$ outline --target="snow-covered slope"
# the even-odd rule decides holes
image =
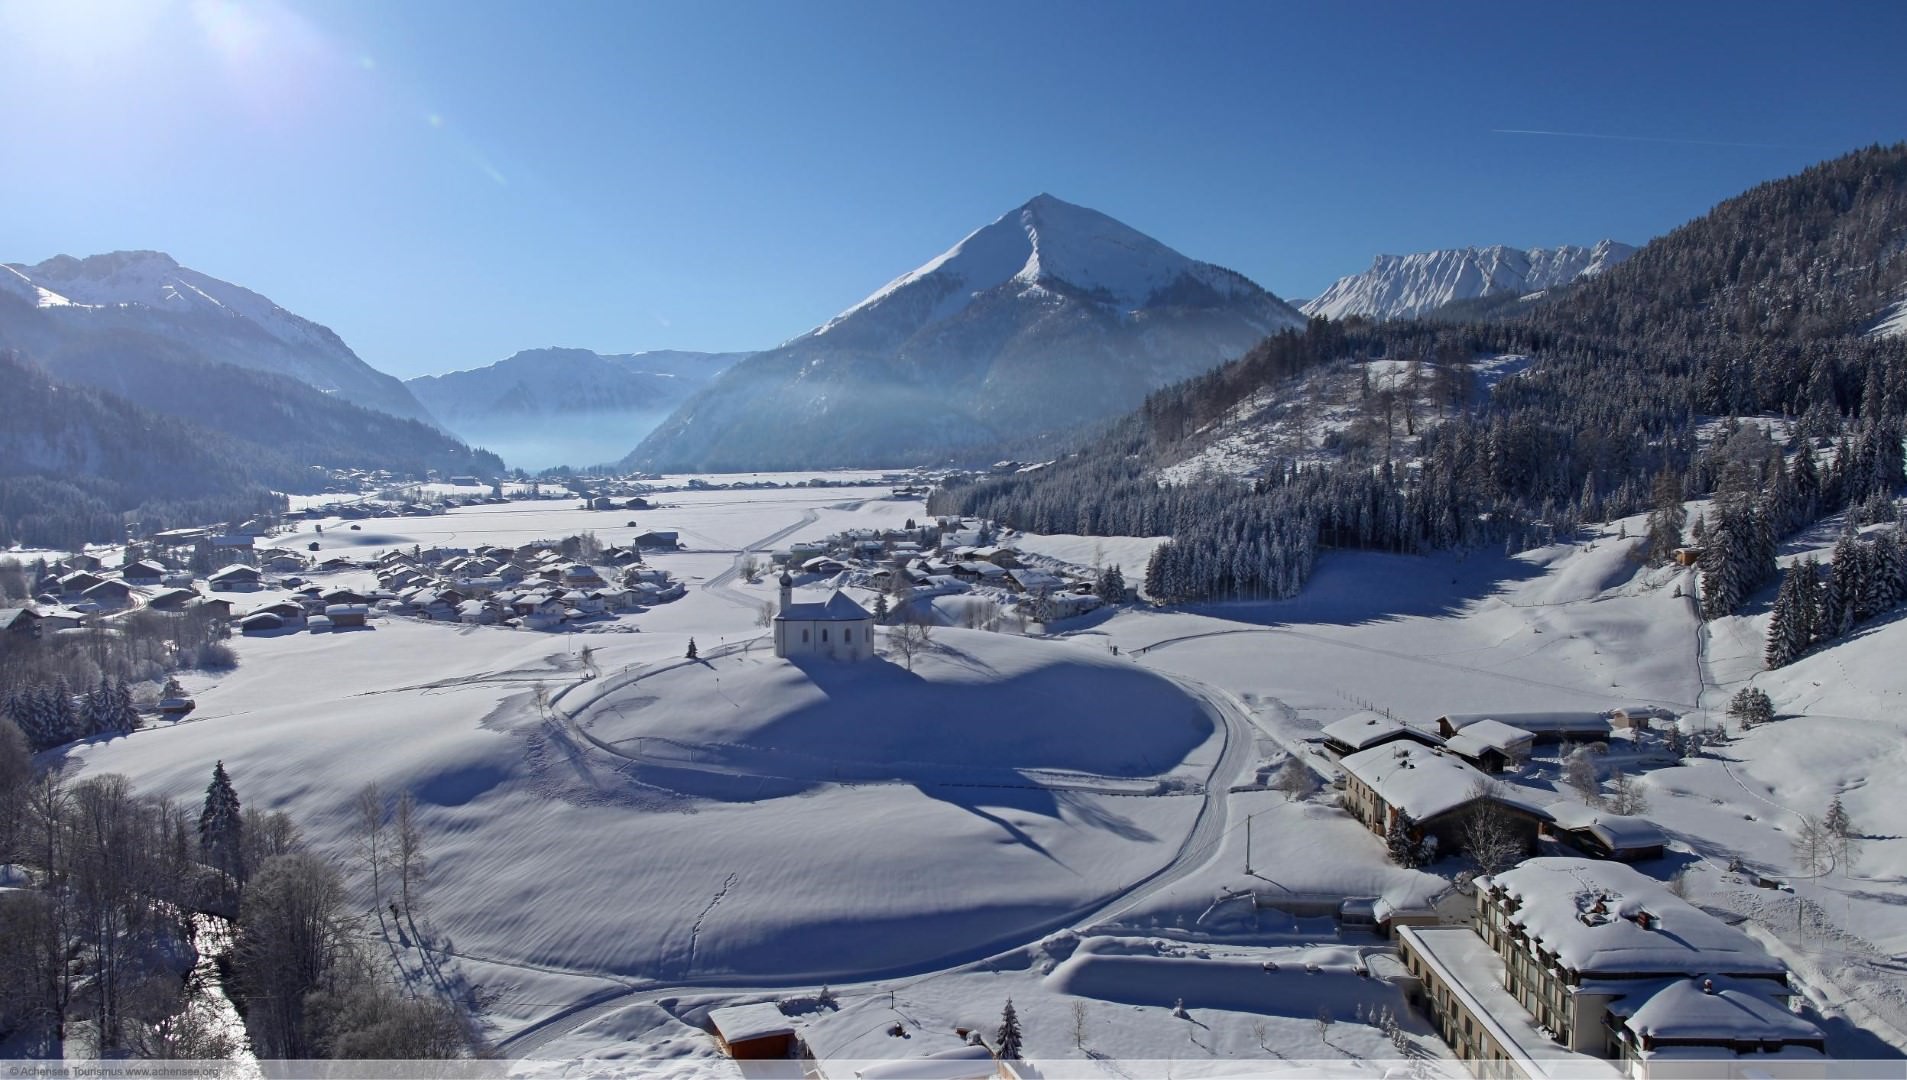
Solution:
[[[1335,318],[1358,315],[1381,319],[1414,317],[1455,301],[1508,294],[1521,295],[1540,291],[1600,273],[1628,259],[1636,248],[1606,239],[1592,247],[1566,246],[1520,250],[1499,245],[1434,251],[1401,256],[1378,255],[1366,272],[1337,280],[1326,292],[1302,305],[1305,314]]]
[[[602,354],[572,347],[525,350],[484,367],[412,379],[405,384],[433,415],[463,439],[498,451],[516,466],[535,469],[563,464],[588,465],[615,459],[721,371],[752,354],[661,350],[627,354]]]
[[[123,340],[128,351],[140,348],[140,338],[147,335],[168,351],[186,350],[203,360],[281,374],[356,403],[401,417],[430,421],[431,417],[400,381],[367,365],[330,329],[294,314],[258,293],[185,267],[161,252],[129,251],[78,258],[61,254],[34,265],[8,264],[0,268],[0,290],[32,304],[42,316],[32,331],[32,354],[57,372],[61,350],[77,339],[95,340],[108,335]]]
[[[1903,298],[1883,310],[1877,322],[1868,332],[1869,336],[1880,337],[1900,337],[1907,336],[1907,298]]]
[[[663,424],[627,460],[638,467],[799,467],[928,461],[1073,428],[1129,410],[1151,390],[1238,356],[1269,333],[1303,324],[1303,315],[1239,274],[1182,255],[1103,214],[1041,194],[807,334],[736,365]]]

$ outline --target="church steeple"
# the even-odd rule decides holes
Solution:
[[[779,579],[779,611],[785,614],[792,601],[792,588],[793,582],[791,576],[784,570]]]

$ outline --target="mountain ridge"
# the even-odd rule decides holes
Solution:
[[[1369,270],[1342,278],[1300,307],[1307,315],[1337,318],[1360,316],[1383,320],[1418,317],[1455,302],[1537,293],[1602,273],[1627,260],[1639,249],[1607,238],[1591,246],[1562,245],[1554,248],[1519,249],[1500,244],[1436,250],[1405,255],[1376,255]]]
[[[79,257],[59,254],[35,264],[0,264],[0,290],[36,307],[54,330],[62,324],[81,334],[142,333],[188,347],[207,361],[289,376],[328,394],[405,419],[436,422],[402,382],[366,363],[331,329],[287,310],[260,293],[181,265],[163,251],[129,250]],[[52,360],[51,340],[25,343],[44,363]]]

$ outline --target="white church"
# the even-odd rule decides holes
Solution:
[[[773,622],[774,653],[782,658],[820,657],[840,660],[868,660],[874,656],[874,623],[872,615],[854,600],[837,590],[823,603],[793,603],[792,598],[793,579],[784,571],[779,581],[779,610]]]

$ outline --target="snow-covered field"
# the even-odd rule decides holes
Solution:
[[[631,617],[634,634],[554,635],[383,619],[366,631],[239,640],[236,671],[187,679],[201,705],[190,721],[68,751],[83,770],[126,772],[141,788],[193,800],[221,758],[246,801],[291,810],[319,847],[349,861],[349,798],[366,781],[417,792],[430,838],[423,948],[402,952],[487,1000],[482,1022],[512,1057],[589,1059],[582,1071],[721,1068],[696,1024],[711,1004],[780,999],[817,1055],[836,1060],[912,1057],[958,1047],[955,1027],[991,1028],[1010,995],[1048,1075],[1121,1075],[1120,1059],[1171,1060],[1168,1071],[1223,1074],[1232,1062],[1396,1057],[1376,1018],[1399,1005],[1387,984],[1352,970],[1380,939],[1338,934],[1320,912],[1351,895],[1422,907],[1446,892],[1446,878],[1388,864],[1382,844],[1321,794],[1295,802],[1254,782],[1293,753],[1331,775],[1312,738],[1324,723],[1372,706],[1421,722],[1449,712],[1666,706],[1691,730],[1716,726],[1733,691],[1752,677],[1790,718],[1753,730],[1691,762],[1643,774],[1650,816],[1677,838],[1654,874],[1688,866],[1691,897],[1738,917],[1791,958],[1841,1055],[1890,1053],[1907,1024],[1907,843],[1902,837],[1906,620],[1878,625],[1774,675],[1756,672],[1764,614],[1699,626],[1684,570],[1642,568],[1614,524],[1592,539],[1507,557],[1496,551],[1419,557],[1330,552],[1299,599],[1183,610],[1122,609],[1050,640],[941,628],[911,673],[898,661],[800,667],[773,658],[754,619],[774,588],[733,574],[744,551],[925,514],[878,487],[672,492],[657,510],[594,512],[559,503],[471,507],[440,516],[324,525],[326,549],[515,543],[591,529],[607,544],[648,529],[678,529],[688,549],[651,558],[690,585],[689,596]],[[1796,814],[1818,814],[1837,792],[1865,836],[1856,865],[1802,881],[1788,851]],[[1023,548],[1073,562],[1120,562],[1136,582],[1153,540],[1023,536]],[[1764,890],[1728,867],[1731,856],[1794,889]],[[1420,1053],[1444,1052],[1406,1016]],[[547,717],[534,704],[539,682],[554,698]],[[587,672],[577,643],[596,646]]]

